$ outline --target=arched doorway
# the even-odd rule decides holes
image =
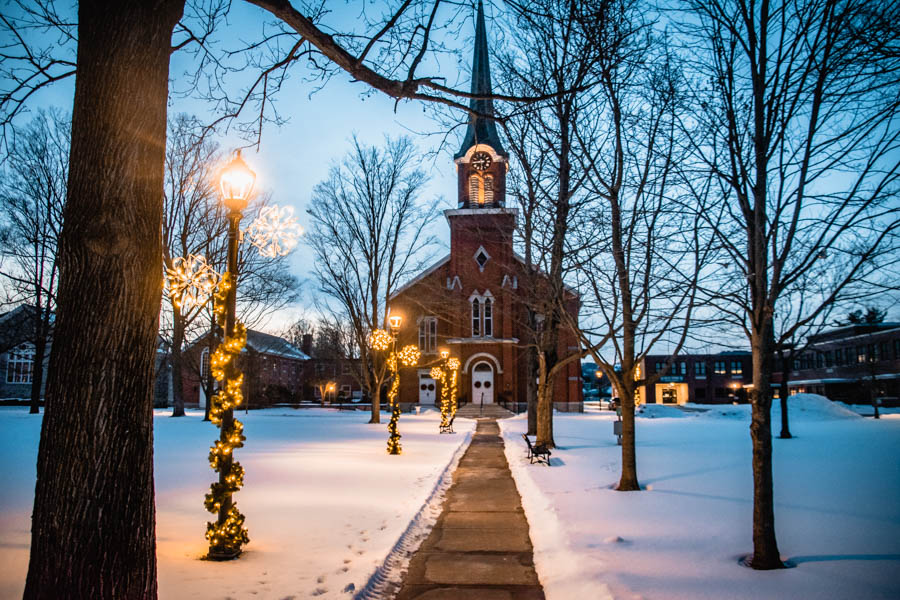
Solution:
[[[472,404],[490,404],[494,402],[494,371],[490,364],[486,362],[480,362],[473,367],[471,378],[472,382]]]

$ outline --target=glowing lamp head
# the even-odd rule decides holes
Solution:
[[[336,386],[335,385],[334,383],[329,383],[326,388],[326,389],[328,392],[332,392],[334,391]]]
[[[395,332],[399,330],[403,318],[399,315],[391,315],[388,320],[390,325],[391,330]]]
[[[445,349],[440,351],[440,355],[441,359],[445,360],[449,357],[449,353],[450,354],[448,350]]]
[[[242,159],[240,150],[237,150],[233,159],[224,169],[220,177],[220,187],[224,202],[227,208],[233,212],[239,212],[246,208],[257,176]]]

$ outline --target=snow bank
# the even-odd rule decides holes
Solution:
[[[501,421],[508,456],[532,531],[536,568],[550,600],[605,597],[677,600],[792,600],[796,598],[894,600],[900,597],[900,502],[900,472],[895,461],[900,452],[900,420],[859,419],[834,412],[818,398],[798,400],[797,439],[773,439],[776,531],[782,556],[796,567],[774,572],[757,572],[738,565],[738,559],[752,551],[752,492],[751,447],[747,420],[707,413],[695,418],[639,418],[637,425],[637,475],[647,491],[622,493],[612,489],[620,477],[621,452],[612,433],[611,418],[605,415],[558,415],[554,420],[554,435],[559,448],[553,452],[553,467],[527,465],[520,435],[527,423],[520,418]],[[750,409],[743,407],[722,407],[723,411]]]
[[[369,413],[320,409],[272,409],[239,414],[245,423],[246,445],[235,454],[246,470],[245,487],[234,497],[245,516],[251,540],[238,560],[221,563],[200,560],[208,548],[204,535],[210,515],[203,507],[203,497],[216,474],[208,466],[207,452],[218,431],[197,412],[173,420],[167,411],[157,411],[154,425],[159,597],[163,599],[336,598],[349,600],[382,572],[387,557],[400,546],[406,547],[428,527],[428,518],[442,492],[442,479],[470,436],[474,421],[456,421],[457,435],[438,435],[439,414],[434,411],[402,415],[399,424],[404,454],[394,457],[386,454],[387,414],[382,425],[367,425]],[[28,561],[30,525],[40,418],[26,415],[27,409],[0,409],[0,462],[19,466],[3,476],[9,479],[0,491],[0,599],[21,598]]]

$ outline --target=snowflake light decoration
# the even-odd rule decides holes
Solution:
[[[433,367],[430,371],[430,375],[432,379],[439,381],[443,379],[443,370],[439,367]]]
[[[419,349],[414,345],[407,345],[398,353],[398,357],[404,366],[415,366],[418,362],[420,355]]]
[[[460,361],[455,358],[451,358],[447,361],[447,365],[448,369],[453,370],[453,371],[458,370],[460,366]]]
[[[190,310],[195,307],[205,304],[214,292],[219,280],[219,276],[216,272],[207,262],[204,256],[190,254],[186,257],[178,257],[174,259],[172,268],[166,268],[166,289],[175,306],[180,310]]]
[[[272,258],[290,253],[296,246],[303,231],[294,215],[294,208],[289,206],[285,207],[272,206],[262,208],[258,216],[244,232],[249,242],[258,249],[262,256]]]
[[[389,332],[383,329],[376,329],[370,334],[369,343],[371,348],[377,351],[383,351],[389,348],[393,339]]]

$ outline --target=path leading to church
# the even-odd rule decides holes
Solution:
[[[446,495],[442,512],[429,536],[412,558],[397,600],[541,600],[545,598],[533,565],[533,551],[529,535],[529,527],[504,452],[503,442],[495,419],[483,419],[478,421],[473,439],[453,475],[453,483]]]

